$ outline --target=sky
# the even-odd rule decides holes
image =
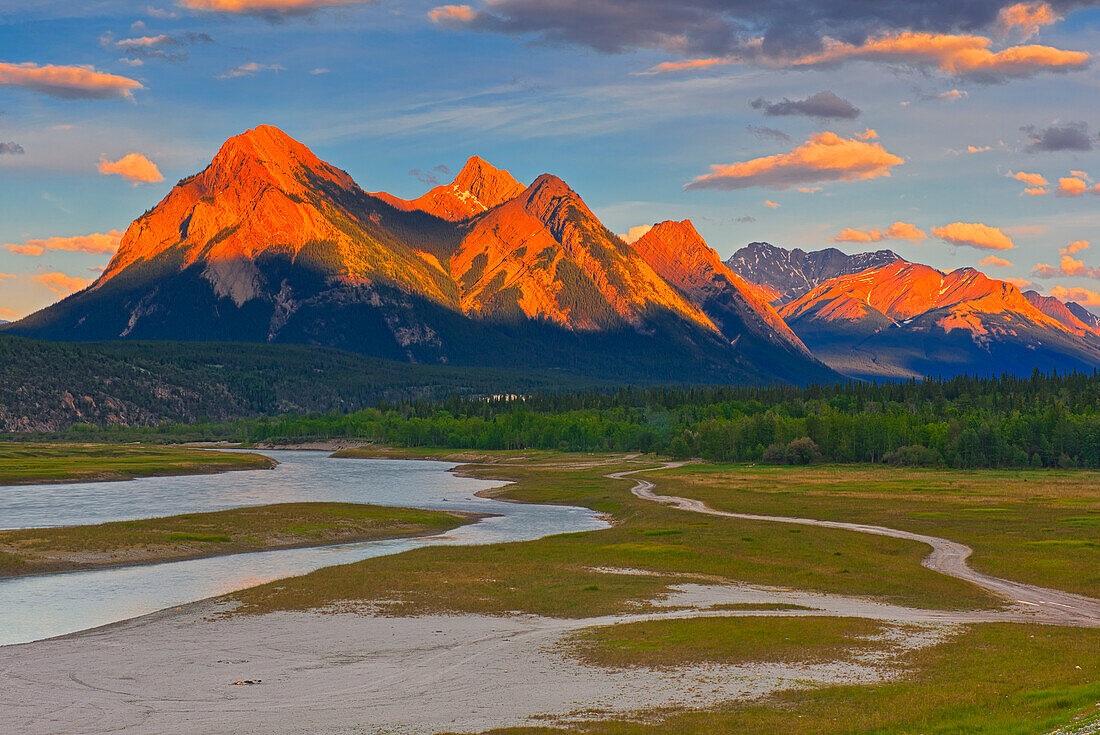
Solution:
[[[470,0],[469,4],[386,0],[0,0],[0,320],[19,318],[89,284],[108,262],[130,222],[163,198],[176,181],[203,169],[226,138],[263,123],[278,126],[353,177],[362,188],[410,198],[450,178],[475,153],[527,183],[546,171],[564,179],[612,230],[619,233],[667,219],[689,219],[724,259],[752,240],[805,249],[836,247],[850,253],[883,248],[944,270],[970,266],[1022,286],[1100,309],[1100,0],[1022,3],[988,0]]]

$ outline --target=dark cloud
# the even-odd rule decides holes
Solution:
[[[212,37],[205,33],[188,32],[175,36],[164,34],[153,36],[130,38],[114,41],[110,34],[106,34],[103,38],[104,45],[110,44],[132,59],[151,59],[172,62],[182,62],[188,59],[187,46],[214,44]]]
[[[762,98],[754,100],[750,103],[753,109],[763,110],[764,114],[768,116],[781,116],[798,115],[818,118],[851,119],[858,117],[861,111],[849,102],[830,91],[821,91],[803,100],[792,100],[785,98],[776,102],[770,102]]]
[[[1032,152],[1077,151],[1088,151],[1093,149],[1093,138],[1089,135],[1087,122],[1072,122],[1059,125],[1053,125],[1044,129],[1039,129],[1034,126],[1026,126],[1020,130],[1027,134],[1031,140],[1028,150]]]
[[[13,142],[0,142],[0,155],[8,154],[11,155],[20,155],[25,153],[24,149],[20,144]]]
[[[733,220],[738,223],[749,223],[756,222],[756,218],[750,215],[738,217]]]
[[[792,142],[791,137],[782,131],[765,126],[748,125],[746,129],[756,137],[761,140],[778,140],[786,142]]]
[[[441,183],[440,176],[451,177],[451,170],[445,165],[440,164],[434,167],[429,171],[425,171],[417,168],[411,169],[408,174],[424,184],[431,186],[437,186]]]
[[[842,0],[497,0],[454,20],[477,30],[531,36],[543,41],[575,43],[613,54],[640,48],[661,48],[682,55],[723,55],[750,51],[745,45],[750,39],[763,37],[763,44],[752,49],[767,56],[818,51],[824,36],[859,44],[872,34],[897,30],[940,32],[969,32],[994,29],[999,11],[1019,0]],[[1059,15],[1078,7],[1097,6],[1096,0],[1049,0],[1049,4]]]

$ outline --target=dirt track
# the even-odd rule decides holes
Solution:
[[[1012,602],[1008,611],[1015,617],[1024,612],[1030,622],[1081,627],[1100,627],[1100,600],[986,575],[971,568],[966,561],[973,551],[970,547],[951,540],[880,526],[803,518],[746,514],[716,510],[697,500],[656,494],[654,482],[633,477],[637,484],[631,490],[635,496],[690,512],[747,520],[784,523],[830,528],[916,541],[926,544],[933,550],[921,563],[926,567],[946,575],[970,582]],[[625,479],[635,473],[682,466],[684,462],[673,462],[660,467],[611,473],[608,478]]]

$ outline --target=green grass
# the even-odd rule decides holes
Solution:
[[[0,577],[47,572],[195,558],[243,552],[413,536],[439,533],[472,521],[470,516],[424,510],[329,502],[306,502],[247,507],[228,510],[81,526],[0,531]]]
[[[883,641],[868,639],[883,632],[886,626],[880,622],[858,618],[811,616],[792,617],[710,617],[680,620],[647,621],[586,629],[574,635],[568,645],[570,654],[589,665],[614,668],[640,667],[667,668],[697,664],[742,664],[752,662],[795,662],[814,663],[845,658],[856,652],[883,650]]]
[[[102,480],[120,480],[151,476],[197,474],[234,470],[267,469],[274,466],[273,460],[258,454],[216,451],[192,448],[128,444],[37,443],[0,443],[0,485],[28,484],[50,482],[76,482]]]
[[[1092,471],[1012,470],[949,471],[832,465],[800,468],[765,468],[757,466],[699,464],[649,474],[661,493],[697,498],[718,509],[753,514],[792,516],[873,524],[943,537],[967,544],[975,550],[970,563],[977,569],[994,575],[1100,598],[1100,473]]]
[[[971,585],[928,570],[919,564],[928,549],[919,543],[828,529],[797,528],[689,514],[635,498],[629,491],[634,480],[610,480],[603,476],[617,469],[642,466],[611,457],[542,454],[534,456],[493,455],[502,463],[463,468],[479,477],[515,480],[499,494],[513,500],[583,505],[612,517],[615,526],[602,531],[559,535],[531,542],[469,547],[428,548],[327,569],[235,593],[247,614],[283,609],[309,609],[349,600],[387,600],[383,608],[394,614],[465,612],[493,614],[512,611],[567,617],[581,617],[637,610],[636,604],[685,581],[745,582],[884,598],[899,604],[946,608],[987,608],[1001,601]],[[643,569],[667,576],[620,575],[595,572],[596,567]]]
[[[569,731],[600,735],[710,735],[714,733],[796,733],[800,735],[847,735],[857,733],[888,735],[1041,735],[1071,722],[1074,717],[1088,716],[1100,710],[1100,630],[1000,624],[981,625],[936,646],[907,653],[900,658],[903,669],[901,680],[875,685],[834,686],[779,693],[762,701],[720,704],[705,712],[651,712],[644,720],[583,723],[571,727]],[[496,735],[547,735],[562,731],[547,727],[494,729]],[[782,619],[772,619],[760,625],[764,629]]]

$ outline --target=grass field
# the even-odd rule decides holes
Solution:
[[[647,478],[658,483],[660,493],[697,498],[720,510],[754,514],[792,516],[874,524],[948,538],[973,547],[972,566],[990,574],[1100,598],[1100,473],[1089,471],[1021,470],[952,471],[851,466],[828,466],[793,468],[699,464],[646,474]]]
[[[274,466],[273,460],[258,454],[214,451],[192,448],[129,444],[21,443],[0,443],[0,485],[30,484],[52,482],[74,482],[133,479],[137,477],[196,474],[235,470],[266,469]]]
[[[245,552],[364,541],[440,533],[473,520],[470,516],[414,509],[386,507],[350,503],[308,502],[278,504],[94,525],[0,531],[0,577],[177,560]]]

